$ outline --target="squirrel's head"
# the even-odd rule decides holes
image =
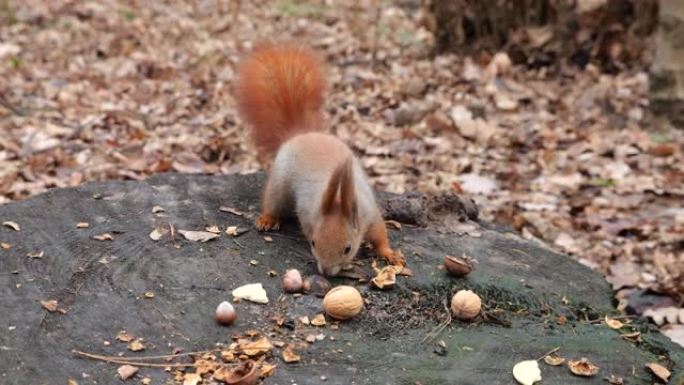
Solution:
[[[352,160],[351,158],[335,169],[328,184],[321,203],[321,217],[314,226],[310,242],[311,249],[317,263],[318,270],[322,275],[335,276],[345,267],[351,263],[359,248],[363,237],[359,224]]]

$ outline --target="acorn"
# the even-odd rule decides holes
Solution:
[[[330,291],[331,285],[327,279],[322,276],[318,275],[313,275],[304,280],[303,289],[304,293],[310,294],[314,295],[318,297],[323,297]]]
[[[461,277],[466,275],[470,273],[473,269],[473,262],[472,258],[465,256],[461,257],[449,256],[448,255],[444,257],[444,266],[447,272],[451,275],[457,277]]]
[[[300,273],[297,269],[288,269],[283,277],[283,290],[287,293],[297,293],[302,291],[303,287],[303,281],[302,277]]]
[[[224,301],[219,304],[216,310],[215,314],[215,318],[217,322],[223,325],[231,325],[236,318],[236,312],[232,304],[227,301]]]
[[[327,314],[333,318],[340,320],[344,320],[352,318],[360,313],[363,307],[363,299],[356,288],[349,286],[338,286],[329,291],[323,300],[323,307]]]
[[[480,313],[482,303],[480,297],[470,290],[460,290],[452,297],[451,304],[451,310],[454,316],[458,319],[466,321],[473,319]]]

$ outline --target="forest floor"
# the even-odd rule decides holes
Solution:
[[[158,172],[223,173],[244,172],[259,169],[244,126],[237,115],[231,89],[236,61],[260,39],[298,39],[320,50],[329,64],[330,94],[327,109],[330,127],[358,153],[375,187],[389,192],[454,190],[477,199],[484,218],[513,226],[529,238],[539,238],[606,275],[621,300],[638,289],[668,295],[666,302],[677,305],[684,286],[684,131],[653,121],[648,112],[648,75],[642,67],[608,75],[591,65],[583,69],[560,65],[553,70],[509,65],[506,55],[478,55],[475,59],[454,55],[433,55],[433,35],[423,27],[421,10],[409,6],[386,6],[377,14],[369,2],[335,2],[335,7],[287,1],[237,3],[230,1],[165,2],[79,1],[8,1],[0,4],[0,203],[24,199],[50,188],[73,186],[92,180],[141,179]]]

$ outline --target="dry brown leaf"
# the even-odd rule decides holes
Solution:
[[[92,237],[96,240],[103,241],[111,241],[114,239],[112,235],[108,233],[105,233],[98,235]]]
[[[552,354],[544,357],[544,362],[549,365],[552,366],[557,366],[561,365],[565,362],[565,358],[562,357],[554,354]]]
[[[68,385],[78,385],[78,382],[77,381],[72,379],[68,379],[67,384]]]
[[[76,228],[81,229],[90,227],[90,224],[87,222],[79,222],[78,224],[77,222]]]
[[[120,341],[123,342],[129,342],[133,340],[134,338],[135,337],[127,332],[128,331],[122,330],[117,334],[115,338]]]
[[[301,356],[295,352],[294,347],[292,344],[288,344],[282,352],[283,360],[287,363],[292,363],[299,362],[301,358]]]
[[[145,349],[145,346],[141,339],[139,338],[130,342],[127,346],[129,350],[136,352],[141,351]]]
[[[126,380],[132,377],[137,373],[139,369],[137,367],[130,365],[121,365],[117,370],[117,372],[121,380]]]
[[[272,348],[272,345],[267,338],[263,336],[256,340],[257,341],[252,341],[245,344],[241,347],[242,352],[250,357],[258,355],[269,352]]]
[[[619,335],[624,339],[633,342],[641,342],[641,333],[637,331],[635,332],[630,333],[626,333]]]
[[[611,328],[612,329],[621,329],[624,325],[622,322],[616,319],[611,318],[606,315],[604,320],[607,326]]]
[[[20,225],[17,223],[13,221],[6,221],[2,223],[3,225],[4,226],[12,229],[15,231],[20,231],[21,229]]]
[[[304,325],[310,325],[310,321],[308,317],[309,316],[303,316],[298,318],[299,322],[303,324]]]
[[[150,379],[152,378],[146,377],[142,379],[141,382],[142,385],[150,385],[152,380]]]
[[[56,300],[42,300],[40,302],[43,308],[49,312],[54,312],[58,310],[58,301]]]
[[[7,243],[3,242],[1,244],[0,242],[0,247],[4,250],[9,250],[11,247],[11,245]]]
[[[667,383],[671,375],[671,373],[668,369],[661,365],[657,363],[649,363],[645,365],[648,370],[657,377],[664,383]]]
[[[212,359],[198,359],[193,363],[195,368],[196,373],[200,376],[205,374],[214,372],[218,367],[217,363]]]
[[[183,385],[198,385],[202,380],[201,376],[197,373],[185,373],[183,381]]]
[[[319,312],[311,321],[311,325],[316,326],[322,326],[326,325],[326,320],[324,314],[320,313]]]
[[[220,234],[221,231],[220,230],[218,226],[214,225],[205,228],[205,231],[216,234]]]
[[[179,233],[184,236],[187,240],[197,242],[207,242],[220,236],[217,234],[205,231],[178,230],[178,234]]]
[[[571,372],[577,376],[581,376],[588,377],[596,375],[599,371],[599,367],[598,367],[589,361],[585,358],[581,358],[580,360],[572,360],[568,361],[568,366]]]
[[[259,376],[263,378],[271,376],[275,371],[278,365],[266,363],[262,363],[260,367],[259,368]]]

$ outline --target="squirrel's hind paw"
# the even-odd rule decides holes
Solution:
[[[267,214],[260,215],[255,224],[258,231],[266,231],[273,230],[275,231],[279,229],[280,225],[277,219],[271,215]]]

